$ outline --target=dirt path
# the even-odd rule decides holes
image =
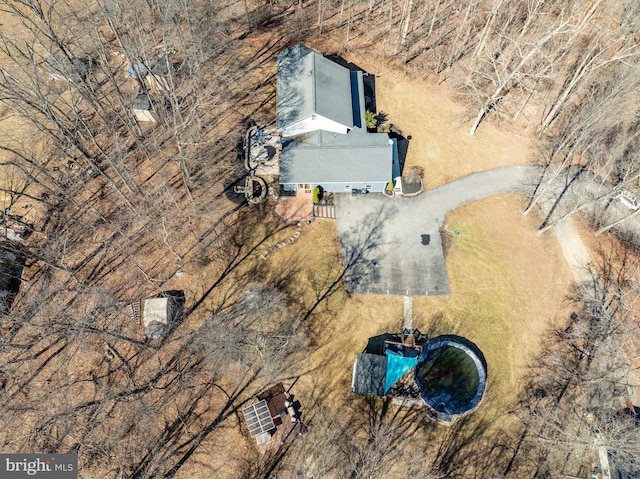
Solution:
[[[589,272],[589,267],[592,262],[589,254],[575,226],[574,221],[570,218],[565,218],[553,227],[553,231],[560,245],[561,249],[575,280],[579,284],[592,280],[592,276]]]

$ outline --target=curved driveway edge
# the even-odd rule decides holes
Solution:
[[[470,175],[410,198],[398,197],[388,198],[380,194],[370,194],[365,196],[335,195],[337,224],[348,292],[360,293],[420,296],[446,294],[450,292],[445,265],[440,229],[447,213],[452,210],[469,202],[505,192],[521,192],[530,194],[541,171],[537,166],[518,166],[491,170]]]

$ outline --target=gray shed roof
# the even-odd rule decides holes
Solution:
[[[147,94],[138,94],[133,101],[132,106],[134,110],[140,110],[149,111],[153,110],[150,98]]]
[[[278,55],[276,108],[277,112],[277,127],[281,128],[312,115],[317,114],[349,127],[354,125],[351,90],[351,78],[349,70],[299,43]]]
[[[172,66],[170,62],[163,58],[155,60],[149,67],[145,62],[139,61],[133,62],[128,69],[125,76],[128,78],[144,78],[150,74],[157,76],[167,75],[172,70]]]
[[[384,392],[386,375],[386,356],[364,353],[358,355],[355,363],[353,375],[353,389],[355,393],[367,395],[383,396]]]
[[[146,329],[146,336],[149,338],[160,338],[168,328],[172,313],[172,304],[170,299],[165,297],[158,297],[144,300],[143,319],[144,325]]]
[[[392,173],[395,144],[386,134],[357,134],[355,129],[347,135],[343,135],[321,132],[321,141],[317,144],[304,143],[292,141],[285,144],[280,155],[280,184],[309,183],[319,184],[328,183],[385,182],[392,181]]]
[[[87,66],[85,62],[78,58],[69,58],[63,55],[51,55],[45,61],[45,67],[53,79],[74,82],[78,82],[85,78],[87,71]]]

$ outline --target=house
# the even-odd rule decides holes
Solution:
[[[278,383],[257,396],[257,401],[246,407],[242,411],[250,436],[256,440],[259,450],[263,453],[293,440],[304,432],[304,427],[300,420],[299,404],[285,388],[282,383]]]
[[[78,58],[70,58],[63,55],[51,55],[45,61],[45,68],[49,74],[51,79],[76,83],[84,79],[87,75],[88,69],[86,62]]]
[[[368,133],[364,119],[365,109],[363,71],[351,71],[303,45],[298,44],[278,55],[276,108],[277,112],[276,126],[281,135],[282,149],[279,156],[279,177],[281,192],[294,196],[300,190],[309,193],[316,185],[324,191],[339,192],[351,192],[356,189],[368,192],[384,192],[389,183],[400,176],[397,143],[385,133]]]
[[[147,63],[140,61],[131,63],[125,75],[128,78],[138,79],[140,82],[145,81],[148,88],[169,90],[169,84],[167,79],[174,71],[172,63],[166,59],[161,58],[151,62]]]
[[[157,122],[157,117],[155,111],[154,113],[153,105],[149,96],[143,93],[136,96],[132,104],[132,108],[137,120],[141,122]]]

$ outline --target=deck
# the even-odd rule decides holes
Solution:
[[[263,176],[274,176],[279,175],[279,156],[281,149],[281,138],[275,129],[259,129],[254,127],[249,130],[246,137],[245,168],[250,172],[256,175]]]
[[[304,433],[304,426],[299,419],[299,403],[292,401],[292,396],[286,392],[281,382],[256,397],[261,400],[267,400],[269,412],[276,427],[274,431],[271,431],[271,438],[267,441],[258,445],[258,450],[262,453],[278,448],[282,445],[291,442]]]

